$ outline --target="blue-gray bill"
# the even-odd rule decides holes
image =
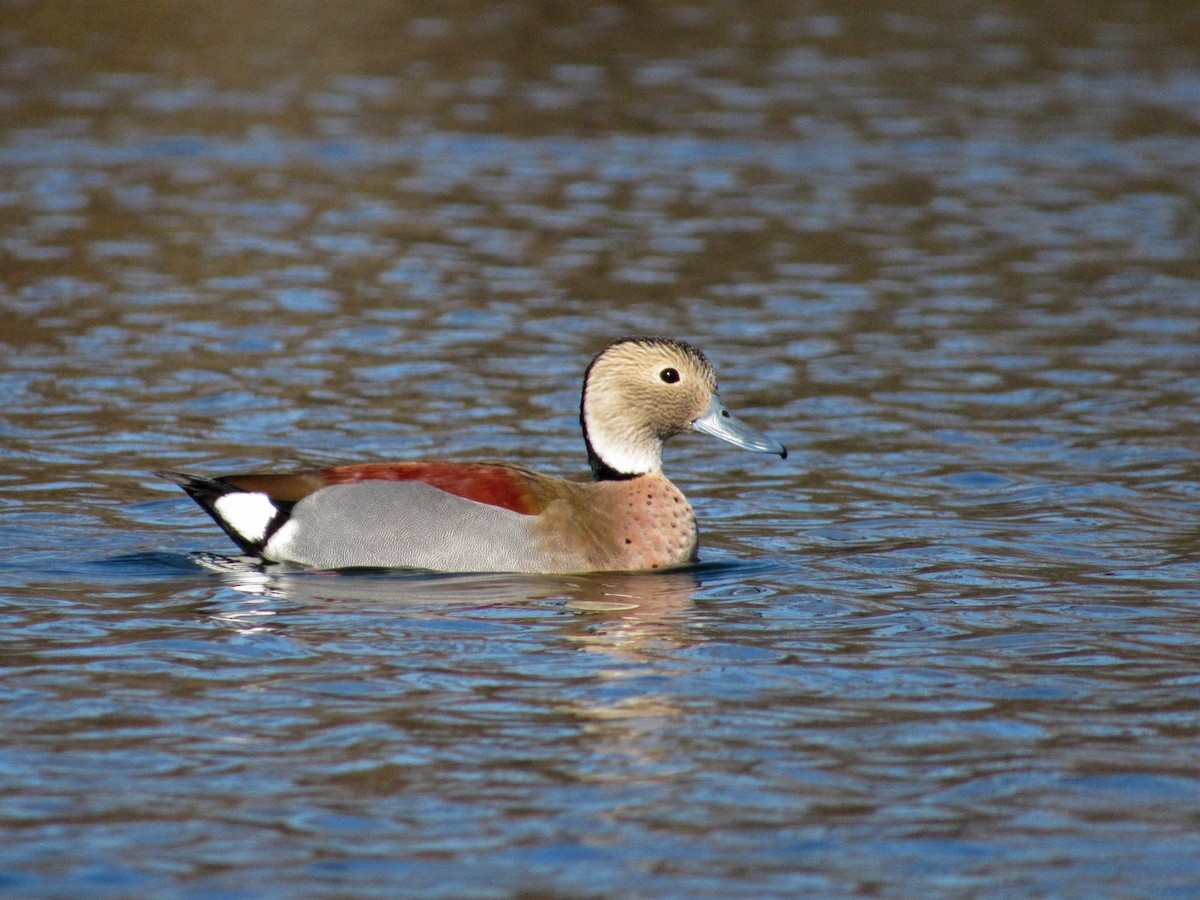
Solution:
[[[704,414],[692,422],[692,429],[713,436],[750,451],[775,453],[786,460],[787,450],[782,444],[742,421],[729,412],[718,396],[714,395],[711,404]]]

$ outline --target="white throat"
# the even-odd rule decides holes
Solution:
[[[622,475],[638,475],[661,471],[662,442],[657,437],[628,427],[611,418],[602,420],[593,412],[590,406],[585,407],[584,422],[587,438],[592,451],[604,465]]]

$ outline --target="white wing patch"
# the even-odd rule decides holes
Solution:
[[[269,525],[279,512],[267,495],[262,493],[235,492],[223,495],[215,501],[214,508],[224,522],[249,542],[259,542],[265,538]]]

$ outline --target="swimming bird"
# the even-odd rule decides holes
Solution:
[[[672,436],[696,430],[748,450],[788,456],[783,445],[732,416],[720,398],[714,369],[702,352],[684,341],[659,337],[629,337],[611,343],[590,362],[584,380],[579,413],[592,474],[589,480],[566,480],[507,462],[414,461],[359,464],[281,474],[242,474],[213,478],[165,470],[156,474],[181,486],[225,531],[244,553],[266,560],[324,569],[352,567],[403,567],[462,572],[569,573],[660,569],[697,560],[698,533],[693,510],[681,492],[662,472],[662,443]]]

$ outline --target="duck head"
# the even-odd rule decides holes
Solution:
[[[593,475],[597,480],[629,478],[661,470],[662,443],[670,437],[690,431],[700,431],[748,450],[788,456],[783,445],[733,416],[720,399],[714,369],[701,351],[684,341],[655,337],[630,337],[611,343],[591,361],[585,376],[580,415]]]

